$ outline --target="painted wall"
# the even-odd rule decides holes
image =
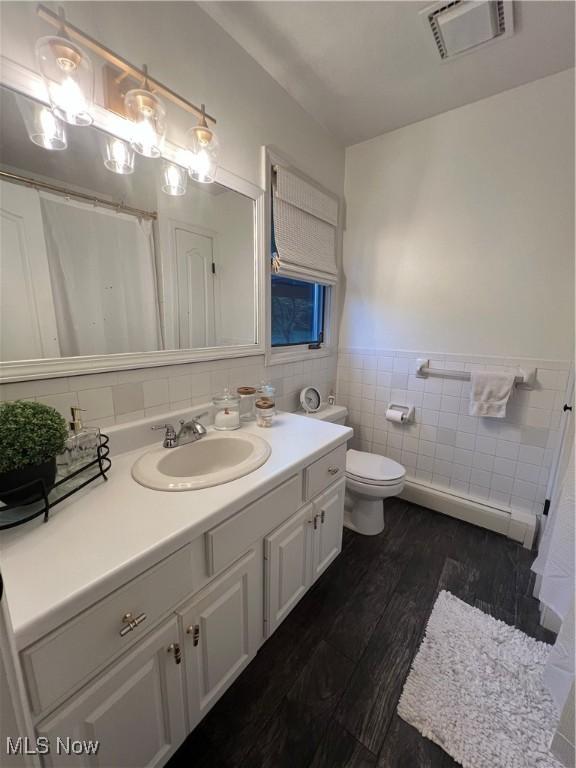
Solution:
[[[419,350],[439,352],[570,359],[573,355],[574,273],[574,70],[569,70],[347,148],[345,191],[348,221],[343,244],[346,293],[340,336],[342,347]]]
[[[573,351],[574,275],[574,71],[567,71],[404,128],[347,149],[345,191],[348,220],[344,240],[345,301],[341,325],[337,392],[340,402],[348,406],[357,448],[383,454],[403,463],[409,480],[506,510],[515,509],[541,514],[563,415],[561,408]],[[415,378],[416,357],[429,358],[434,368],[460,370],[514,370],[519,366],[539,368],[534,390],[514,389],[504,420],[468,416],[470,383],[441,377]],[[415,406],[415,422],[400,426],[385,419],[390,402]]]
[[[63,3],[69,20],[129,60],[139,64],[146,63],[153,75],[194,103],[206,102],[208,111],[217,117],[222,167],[257,184],[261,184],[261,146],[268,144],[277,147],[300,169],[339,196],[343,193],[344,149],[279,86],[239,45],[193,2]],[[2,398],[26,397],[43,399],[66,412],[69,406],[82,402],[88,420],[105,424],[136,418],[146,412],[164,412],[179,403],[205,402],[209,393],[225,385],[258,383],[264,378],[276,381],[281,408],[296,409],[298,388],[316,382],[326,394],[335,384],[335,356],[318,361],[265,368],[262,355],[238,361],[218,361],[124,372],[0,386]],[[36,17],[34,3],[6,2],[1,5],[1,54],[35,70],[34,46],[38,37],[53,33],[53,29]],[[190,121],[186,115],[170,113],[169,139],[183,144]],[[58,4],[48,3],[55,11]]]

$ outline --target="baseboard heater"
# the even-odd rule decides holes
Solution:
[[[411,502],[498,533],[521,543],[526,548],[531,549],[533,545],[537,527],[537,518],[532,513],[515,510],[498,508],[467,497],[461,496],[446,490],[442,490],[407,479],[401,497]]]

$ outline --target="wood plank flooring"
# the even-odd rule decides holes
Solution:
[[[538,602],[531,597],[533,578],[529,568],[534,556],[506,538],[397,499],[387,502],[386,530],[378,537],[364,537],[345,530],[343,552],[266,643],[241,677],[236,681],[169,762],[169,768],[403,768],[450,768],[457,765],[449,756],[398,717],[395,709],[413,658],[418,649],[429,616],[440,589],[447,589],[458,597],[544,641],[553,642],[555,636],[538,626]]]

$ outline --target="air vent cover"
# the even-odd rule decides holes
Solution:
[[[452,0],[448,2],[439,2],[425,9],[422,13],[433,35],[436,48],[444,61],[475,49],[479,46],[495,40],[510,36],[513,31],[512,4],[510,0]]]

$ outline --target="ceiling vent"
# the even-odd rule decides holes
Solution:
[[[421,12],[433,35],[435,44],[442,60],[453,58],[476,49],[480,46],[511,35],[513,31],[512,4],[511,0],[451,0],[451,2],[438,2]]]

